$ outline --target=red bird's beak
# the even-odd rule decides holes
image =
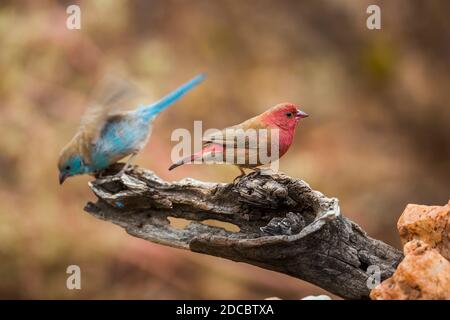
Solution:
[[[300,110],[297,110],[296,117],[298,119],[305,118],[309,116],[308,114]]]

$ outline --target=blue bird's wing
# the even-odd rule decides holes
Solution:
[[[160,112],[178,100],[186,93],[197,85],[205,78],[205,74],[200,74],[153,104],[140,107],[134,111],[122,112],[127,108],[139,105],[138,98],[143,102],[143,96],[137,88],[126,81],[113,78],[108,79],[102,83],[94,96],[93,102],[88,108],[83,116],[79,130],[79,134],[81,138],[80,151],[86,163],[100,163],[112,162],[135,150],[139,150],[146,142],[150,128],[150,121]]]
[[[136,104],[132,104],[134,100],[136,100],[139,95],[137,88],[127,81],[117,77],[107,76],[101,83],[92,96],[91,102],[82,117],[80,125],[80,130],[88,132],[94,142],[98,138],[103,127],[110,115],[127,109]]]
[[[118,113],[137,104],[136,100],[142,96],[139,90],[131,83],[121,78],[109,75],[103,79],[93,93],[88,107],[82,117],[77,136],[79,137],[79,147],[81,155],[86,163],[90,163],[92,147],[99,139],[102,131],[111,115]]]

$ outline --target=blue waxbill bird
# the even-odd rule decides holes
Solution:
[[[128,167],[135,156],[145,145],[151,133],[152,122],[159,113],[174,103],[189,91],[203,81],[206,75],[200,74],[153,104],[141,106],[132,111],[122,112],[116,112],[118,106],[122,107],[128,93],[122,86],[116,84],[114,88],[106,88],[86,111],[83,117],[78,131],[71,141],[65,146],[60,155],[58,164],[60,185],[69,177],[82,174],[93,174],[102,170],[115,163],[126,156],[130,156],[129,160],[119,173],[120,176]]]

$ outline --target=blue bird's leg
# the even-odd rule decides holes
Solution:
[[[115,176],[119,177],[123,175],[129,167],[130,166],[132,161],[137,154],[137,152],[133,153],[132,153],[126,163],[120,171],[120,172],[115,175]]]

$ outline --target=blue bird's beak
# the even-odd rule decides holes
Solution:
[[[61,186],[64,182],[64,181],[70,176],[66,173],[61,172],[59,175],[59,183]]]

